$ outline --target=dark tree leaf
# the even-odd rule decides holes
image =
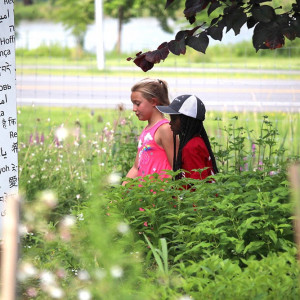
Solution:
[[[186,44],[197,51],[201,52],[205,54],[207,48],[209,43],[209,38],[208,38],[206,33],[204,32],[202,32],[198,37],[192,36],[187,38],[186,40]]]
[[[282,47],[284,44],[284,37],[282,33],[281,32],[280,28],[276,22],[268,23],[259,22],[254,29],[254,31],[252,41],[253,41],[253,45],[257,51],[260,49],[274,49]]]
[[[232,28],[234,31],[236,36],[237,35],[241,32],[240,31],[241,27],[247,22],[247,16],[241,8],[240,10],[238,10],[233,14],[231,15],[232,19]]]
[[[282,34],[286,37],[291,40],[294,40],[296,37],[296,33],[295,29],[297,29],[293,26],[293,22],[291,22],[292,18],[288,15],[290,14],[284,13],[286,14],[283,14],[276,16],[276,21],[279,26],[281,29]]]
[[[261,6],[256,6],[252,8],[251,12],[254,19],[260,22],[264,22],[267,23],[272,21],[276,16],[274,9],[271,6],[265,5]]]
[[[294,12],[299,13],[300,13],[300,1],[297,1],[297,3],[292,4],[292,8]]]
[[[176,34],[175,39],[175,40],[179,41],[185,38],[188,34],[188,30],[183,30],[185,31],[180,31]]]
[[[196,19],[195,17],[197,13],[205,9],[207,6],[211,1],[212,0],[186,0],[185,4],[185,8],[184,13],[185,17],[189,20],[190,24],[192,24],[194,23]]]
[[[211,36],[213,39],[221,41],[223,36],[223,31],[224,27],[220,26],[212,26],[207,29],[207,34]]]
[[[176,55],[185,54],[186,52],[185,40],[183,39],[179,41],[175,40],[173,40],[168,43],[168,48],[170,51],[171,52]]]
[[[290,27],[286,27],[282,28],[282,32],[284,36],[290,40],[294,40],[296,38],[296,34],[295,30],[291,25]]]
[[[274,37],[271,39],[266,41],[265,44],[267,47],[268,48],[272,50],[283,47],[285,43],[284,37],[281,33],[281,35],[272,36]]]
[[[219,23],[219,21],[221,17],[220,15],[219,17],[217,17],[213,19],[212,20],[210,24],[212,26],[213,25],[217,25],[215,24]]]
[[[192,29],[193,30],[188,30],[180,31],[176,34],[175,39],[175,40],[179,41],[187,37],[188,36],[192,36],[200,27],[201,29],[201,26],[197,26]]]
[[[226,32],[227,32],[231,29],[233,29],[235,33],[235,35],[239,34],[240,32],[241,27],[247,22],[247,16],[243,10],[242,8],[237,8],[233,10],[232,10],[227,14],[223,17],[223,19],[227,28]]]
[[[167,0],[165,7],[166,10],[169,6],[170,5],[175,1],[173,0]]]
[[[291,25],[295,32],[296,37],[299,38],[300,38],[300,16],[299,14],[295,14],[295,16],[294,14],[291,21]]]
[[[215,0],[216,1],[212,1],[211,5],[209,6],[211,7],[209,7],[207,12],[208,16],[215,10],[222,5],[221,4],[219,1]]]
[[[149,53],[147,52],[138,56],[134,59],[134,63],[139,67],[145,72],[146,72],[151,69],[153,68],[154,64],[149,62],[149,61],[146,60],[146,53]]]
[[[151,63],[156,64],[154,63],[158,63],[162,60],[165,60],[169,53],[168,47],[168,43],[165,42],[159,46],[157,50],[147,52],[146,55],[145,59]]]
[[[266,2],[270,2],[270,0],[252,0],[248,3],[253,4],[258,4]]]
[[[254,27],[257,22],[252,16],[250,16],[247,21],[247,26],[249,30],[251,28]]]

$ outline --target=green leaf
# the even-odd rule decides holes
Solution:
[[[261,248],[265,243],[262,241],[256,241],[254,242],[250,242],[245,248],[243,252],[243,254],[246,254],[247,252],[251,252],[250,253],[255,251]]]
[[[150,248],[151,249],[154,256],[156,262],[158,266],[160,271],[163,273],[164,273],[164,269],[162,261],[160,256],[157,252],[155,248],[153,246],[149,240],[144,233],[144,236]]]
[[[236,244],[235,251],[239,254],[243,252],[241,251],[243,251],[245,247],[244,246],[244,242],[245,241],[241,240],[237,242]]]
[[[276,244],[278,239],[277,238],[277,234],[272,230],[269,231],[268,232],[267,230],[266,235],[268,235],[274,243],[275,244]]]
[[[161,250],[162,254],[161,255],[163,259],[164,264],[164,268],[165,274],[168,274],[168,254],[167,243],[165,239],[166,238],[161,238],[160,240],[161,244],[162,252]]]

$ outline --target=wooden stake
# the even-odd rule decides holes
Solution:
[[[294,208],[295,212],[294,213],[295,217],[294,222],[295,237],[295,241],[297,245],[298,253],[298,259],[300,262],[300,163],[299,163],[292,165],[289,169],[289,174],[291,185],[291,190],[292,200],[294,204]]]

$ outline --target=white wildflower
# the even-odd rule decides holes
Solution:
[[[75,217],[70,215],[67,215],[66,217],[65,215],[61,222],[62,226],[69,227],[71,227],[75,225],[76,221]]]
[[[28,262],[25,262],[20,265],[17,276],[20,281],[24,281],[29,278],[32,277],[33,277],[37,274],[37,270],[36,269],[32,264]]]
[[[19,227],[19,232],[20,236],[24,236],[28,234],[29,234],[27,226],[23,224],[20,224]]]
[[[91,294],[88,290],[82,289],[83,290],[79,290],[78,295],[78,299],[81,300],[90,300],[91,298]]]
[[[89,273],[85,270],[81,270],[79,271],[78,272],[78,279],[82,281],[86,281],[90,279],[90,277]]]
[[[83,221],[84,220],[83,213],[81,213],[77,215],[77,218],[79,221]]]
[[[54,286],[51,286],[48,290],[50,296],[55,299],[61,299],[64,295],[64,293],[62,289],[58,287]]]
[[[123,222],[122,222],[118,224],[117,228],[120,233],[125,234],[129,231],[129,227],[128,224],[127,224]]]
[[[177,300],[193,300],[192,296],[184,295],[182,296]]]
[[[41,196],[41,200],[46,206],[50,208],[54,208],[57,204],[58,201],[57,198],[56,194],[52,191],[50,190],[46,190],[42,192]]]
[[[60,142],[65,140],[66,139],[68,135],[68,131],[67,129],[63,127],[63,125],[57,129],[55,134],[57,138]]]
[[[111,275],[115,278],[119,278],[123,276],[123,269],[119,266],[113,266],[110,270]]]
[[[48,285],[56,284],[55,283],[55,278],[53,274],[51,272],[47,271],[42,271],[42,273],[40,275],[40,279],[42,284],[47,286]]]
[[[120,173],[111,173],[108,178],[109,183],[112,185],[116,185],[120,184],[121,178]]]

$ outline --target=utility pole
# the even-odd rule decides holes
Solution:
[[[103,35],[103,0],[95,0],[95,14],[96,34],[96,50],[97,64],[97,68],[100,70],[104,70],[105,66],[104,42]]]

